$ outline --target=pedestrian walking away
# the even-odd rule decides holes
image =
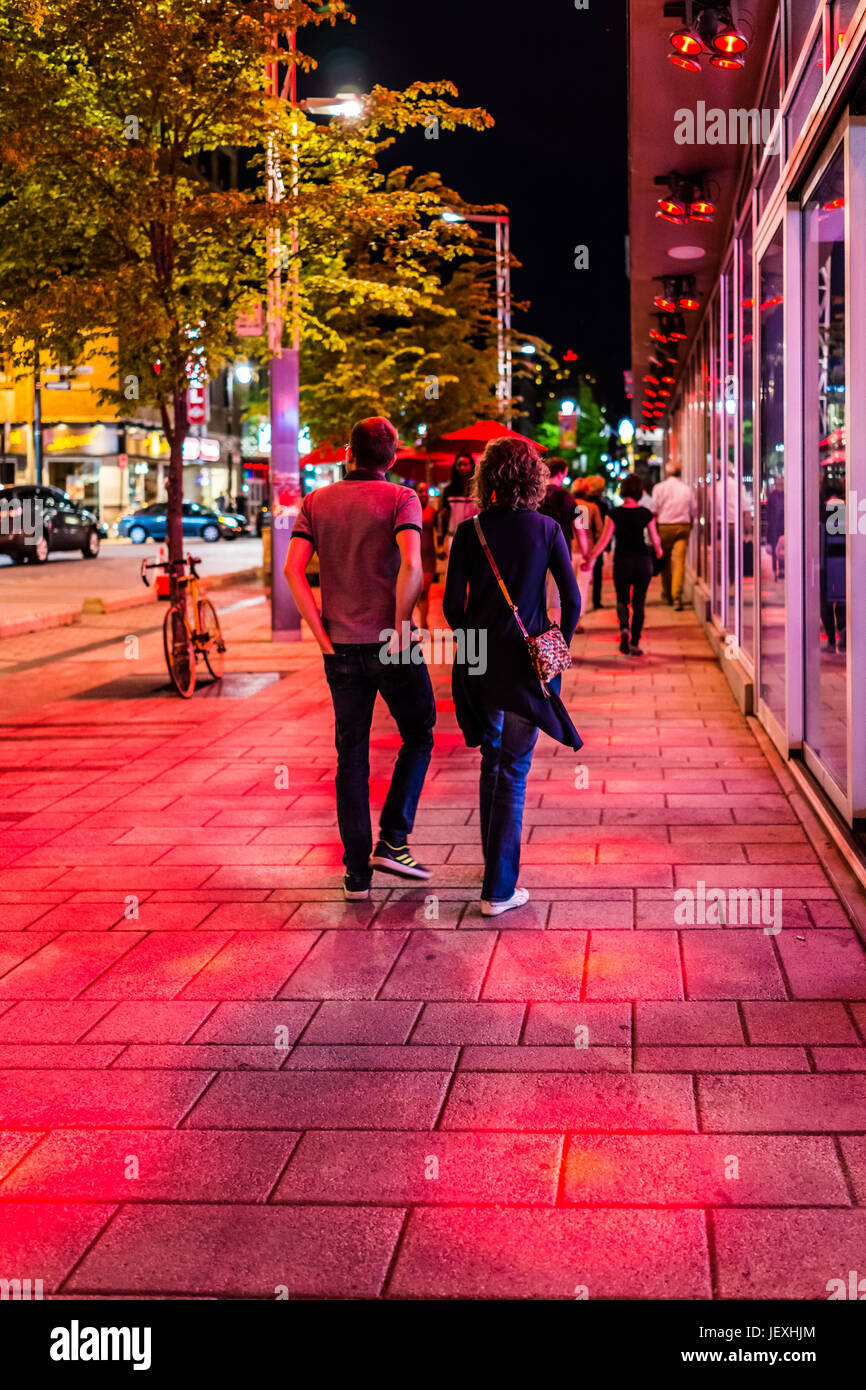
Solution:
[[[538,511],[558,522],[562,530],[570,555],[574,555],[576,548],[580,554],[580,560],[575,568],[581,603],[581,614],[584,610],[589,584],[589,574],[582,586],[583,571],[582,564],[589,552],[589,544],[578,502],[566,488],[567,465],[564,459],[553,457],[545,461],[551,478]],[[561,616],[559,593],[552,574],[548,572],[546,587],[547,609],[551,621],[559,625]]]
[[[609,513],[601,536],[585,564],[590,569],[598,556],[613,537],[615,543],[613,573],[620,633],[620,650],[623,655],[643,656],[640,641],[643,628],[646,593],[653,575],[652,557],[644,539],[644,531],[648,530],[657,557],[662,560],[663,550],[653,513],[638,502],[644,491],[643,480],[633,472],[622,479],[619,487],[624,503]]]
[[[437,564],[435,528],[436,512],[430,500],[429,489],[426,483],[420,483],[416,490],[422,510],[421,554],[422,574],[422,585],[417,603],[421,628],[426,629],[428,625],[430,591],[436,576]]]
[[[322,651],[335,717],[337,815],[345,865],[344,896],[352,901],[368,898],[374,868],[410,879],[429,879],[429,870],[415,860],[407,844],[432,752],[435,703],[427,666],[401,645],[412,630],[412,612],[422,587],[422,506],[415,491],[386,480],[397,450],[397,432],[387,419],[374,417],[357,422],[351,433],[348,469],[344,480],[309,493],[303,501],[290,542],[285,572],[295,603]],[[376,695],[381,695],[398,727],[401,743],[381,816],[378,842],[373,849],[369,799],[369,740]],[[314,553],[319,554],[321,613],[306,576],[306,567]]]
[[[602,525],[611,509],[605,494],[605,480],[599,475],[589,475],[585,480],[584,484],[588,500],[592,501],[598,510]],[[600,610],[604,606],[602,602],[602,594],[604,567],[604,549],[598,555],[592,569],[592,607],[594,611]]]
[[[669,464],[665,480],[656,484],[652,493],[652,507],[663,549],[663,565],[661,573],[663,601],[674,606],[678,612],[682,610],[687,547],[696,511],[696,500],[690,487],[682,481],[682,467],[678,464]]]
[[[564,641],[570,642],[580,614],[580,597],[565,538],[558,523],[539,513],[549,475],[534,445],[521,439],[502,438],[489,443],[481,460],[475,482],[481,532],[512,601],[508,603],[472,519],[464,522],[455,532],[443,602],[444,617],[454,631],[485,631],[487,660],[483,671],[455,661],[451,674],[456,717],[467,747],[481,747],[479,802],[484,871],[481,893],[481,914],[492,917],[528,902],[529,891],[517,887],[526,783],[539,730],[574,750],[583,745],[559,695],[560,676],[544,686],[534,670],[514,609],[531,637],[545,632],[549,626],[546,610],[546,576],[549,569],[558,588]]]

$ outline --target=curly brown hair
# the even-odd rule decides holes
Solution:
[[[544,498],[550,475],[535,445],[530,441],[507,437],[488,442],[473,479],[474,495],[482,512],[490,508],[536,511]]]

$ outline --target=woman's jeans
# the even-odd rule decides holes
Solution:
[[[643,629],[645,600],[647,591],[653,576],[652,560],[649,553],[645,555],[615,557],[613,575],[617,601],[617,609],[620,628],[629,630],[629,604],[632,610],[631,625],[631,644],[637,647]]]
[[[527,778],[539,729],[520,716],[504,711],[489,711],[481,743],[480,818],[485,870],[481,896],[486,901],[500,902],[508,900],[515,891],[519,871],[523,813]]]

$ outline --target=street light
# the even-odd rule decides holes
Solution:
[[[342,92],[333,97],[319,98],[309,98],[297,104],[307,113],[312,116],[343,117],[349,119],[358,119],[363,113],[363,107],[360,97],[355,92]]]
[[[451,223],[467,221],[495,225],[497,322],[497,397],[506,412],[505,424],[510,428],[512,421],[511,403],[512,392],[511,303],[510,258],[510,217],[506,214],[463,214],[447,208],[442,212],[442,220]]]
[[[246,362],[239,362],[234,369],[234,376],[238,383],[242,385],[248,385],[252,382],[253,376],[253,370],[251,365]]]

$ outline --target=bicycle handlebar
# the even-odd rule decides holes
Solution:
[[[146,587],[150,587],[150,582],[147,577],[146,571],[156,569],[170,572],[172,568],[172,561],[155,561],[149,562],[143,559],[140,570],[142,581]],[[199,578],[195,566],[201,563],[201,557],[196,557],[188,552],[181,563],[189,567],[191,577]]]

